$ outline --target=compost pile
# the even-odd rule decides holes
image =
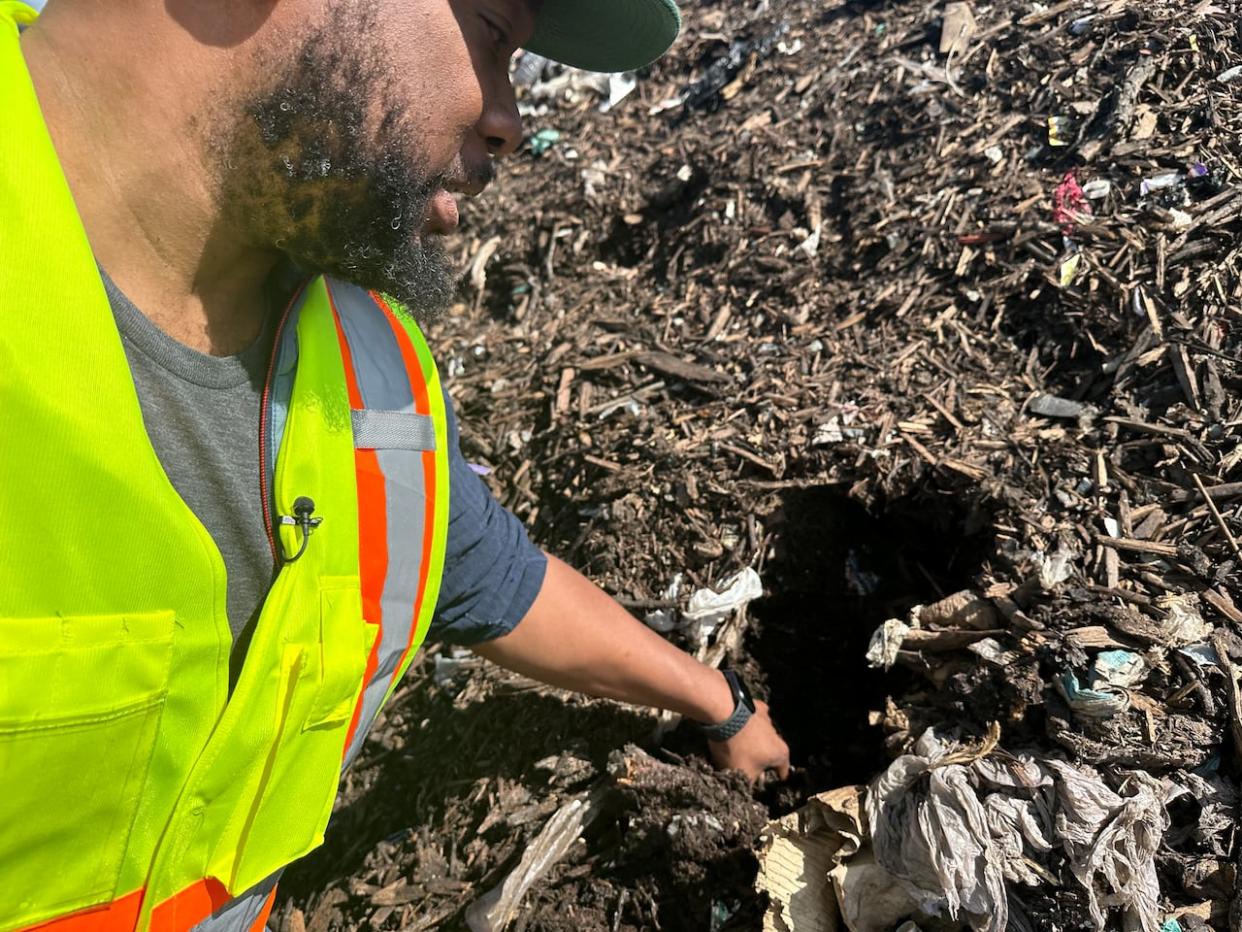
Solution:
[[[431,334],[463,423],[465,451],[543,546],[573,563],[689,649],[748,670],[791,743],[800,777],[755,801],[737,778],[715,775],[681,731],[656,748],[646,714],[562,696],[434,646],[419,660],[351,774],[324,848],[289,872],[276,918],[283,930],[464,928],[468,908],[505,879],[554,818],[585,820],[523,899],[512,929],[757,929],[767,898],[753,891],[756,839],[765,821],[836,785],[871,782],[877,857],[923,907],[987,929],[1002,901],[1013,929],[1226,928],[1235,890],[1242,614],[1239,608],[1242,460],[1242,243],[1242,49],[1237,2],[988,3],[686,3],[686,30],[671,55],[635,76],[586,76],[527,60],[517,70],[528,138],[488,196],[465,208],[463,301]],[[954,773],[962,806],[992,786],[1023,833],[975,827],[979,868],[960,867],[956,895],[892,835]],[[768,593],[715,629],[678,616],[693,592],[737,581],[749,567]],[[1067,811],[1076,787],[1092,799],[1098,819]]]

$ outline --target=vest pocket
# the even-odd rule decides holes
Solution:
[[[213,870],[232,892],[245,889],[321,844],[339,784],[346,737],[363,681],[375,632],[362,618],[358,577],[322,577],[317,596],[317,633],[305,643],[284,645],[277,688],[272,695],[274,711],[271,745],[251,800],[232,815],[232,824],[237,827],[236,860],[229,868],[222,863]]]
[[[0,930],[22,926],[113,900],[129,836],[142,795],[165,698],[174,623],[173,612],[20,619],[0,618],[0,915]]]

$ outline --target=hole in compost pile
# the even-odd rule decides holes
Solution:
[[[863,658],[874,629],[889,617],[903,617],[908,609],[971,586],[994,543],[984,516],[968,502],[923,493],[885,503],[871,512],[836,490],[803,490],[787,494],[777,515],[775,551],[764,569],[765,588],[772,594],[752,606],[755,621],[746,648],[767,685],[774,718],[790,745],[794,765],[804,771],[800,786],[810,792],[868,780],[887,763],[881,730],[868,724],[868,712],[883,709],[886,695],[900,693],[907,674],[897,667],[887,673],[870,669]]]

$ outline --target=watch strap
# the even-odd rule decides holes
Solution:
[[[719,742],[727,741],[739,733],[751,718],[754,710],[747,702],[745,698],[747,694],[738,676],[733,670],[721,671],[729,683],[735,703],[733,712],[729,718],[714,724],[693,723],[700,732],[710,741]]]

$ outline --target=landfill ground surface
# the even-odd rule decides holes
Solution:
[[[753,890],[756,840],[765,822],[827,788],[871,781],[930,728],[965,745],[999,733],[987,752],[1069,762],[1120,798],[1157,784],[1170,794],[1147,860],[1158,892],[1140,909],[1098,877],[1102,925],[1062,843],[1026,853],[1027,881],[1005,876],[1011,929],[1229,929],[1236,888],[1241,599],[1242,259],[1242,37],[1233,0],[974,3],[973,26],[946,37],[944,4],[904,2],[685,2],[686,29],[676,48],[606,113],[609,86],[544,71],[522,90],[529,141],[504,167],[494,192],[463,208],[463,302],[430,335],[460,411],[467,453],[543,546],[581,568],[644,618],[752,566],[766,593],[731,621],[731,663],[747,672],[790,742],[798,771],[790,783],[750,792],[737,776],[715,774],[684,727],[654,742],[655,717],[642,711],[560,695],[433,645],[419,658],[350,774],[324,846],[288,872],[272,920],[281,931],[465,929],[467,908],[503,880],[554,813],[576,795],[604,801],[598,815],[526,896],[511,929],[759,929],[766,898]],[[879,670],[863,659],[877,626],[966,588],[987,604],[971,623],[899,627]],[[698,649],[684,628],[669,635]]]

